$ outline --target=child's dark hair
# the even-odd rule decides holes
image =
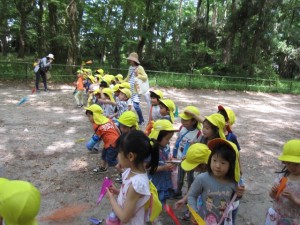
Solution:
[[[174,131],[169,131],[161,130],[159,133],[158,137],[157,138],[157,142],[160,143],[164,137],[170,133],[174,133]]]
[[[217,145],[214,149],[211,149],[211,153],[208,160],[208,172],[211,176],[213,173],[211,168],[211,164],[212,156],[218,154],[218,156],[229,162],[229,169],[225,177],[230,180],[235,181],[235,176],[234,171],[235,173],[236,154],[234,150],[229,147],[230,146],[219,144],[221,145]]]
[[[171,111],[169,109],[164,103],[160,102],[159,101],[159,105],[163,107],[168,111]]]
[[[121,135],[117,140],[117,144],[116,146],[119,152],[123,152],[126,157],[130,152],[135,153],[136,157],[134,162],[137,167],[140,163],[144,163],[146,159],[150,156],[150,161],[147,163],[146,168],[149,169],[149,174],[154,174],[158,166],[159,158],[159,146],[156,140],[150,140],[144,133],[144,132],[137,130],[133,130],[129,132]],[[152,147],[151,142],[153,142],[153,146]]]
[[[102,94],[107,98],[110,99],[109,95],[105,93]]]
[[[220,138],[219,133],[219,128],[211,123],[209,120],[206,119],[203,121],[203,126],[204,124],[204,123],[208,123],[211,128],[212,128],[214,135],[211,139],[210,137],[210,140],[216,138]],[[201,143],[207,144],[208,141],[210,141],[206,138],[202,138],[204,139],[201,139]]]
[[[155,93],[151,91],[150,92],[150,98],[154,98],[158,100],[160,99],[160,96]]]
[[[107,82],[103,81],[101,81],[99,86],[105,88],[109,87],[108,86]]]
[[[92,115],[93,117],[93,112],[90,110],[86,110],[86,115]]]

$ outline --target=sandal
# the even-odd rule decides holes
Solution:
[[[108,168],[106,167],[107,168],[103,167],[96,167],[98,168],[94,168],[93,171],[93,172],[98,173],[104,173],[108,172]]]

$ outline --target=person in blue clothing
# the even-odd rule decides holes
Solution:
[[[41,76],[43,81],[44,87],[44,89],[47,93],[48,91],[47,82],[47,78],[46,74],[49,70],[51,67],[51,65],[54,60],[54,55],[50,53],[45,57],[42,58],[39,62],[34,69],[35,74],[36,76],[36,80],[35,84],[36,88],[36,91],[39,91],[39,82]]]

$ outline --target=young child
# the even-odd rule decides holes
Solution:
[[[172,124],[174,121],[174,112],[176,108],[175,103],[170,99],[159,99],[159,105],[160,111],[159,111],[162,118],[163,119],[168,119]]]
[[[273,210],[271,207],[268,211],[268,215],[272,213],[273,223],[266,223],[266,225],[281,224],[300,225],[300,139],[288,141],[284,144],[282,154],[277,158],[285,165],[279,176],[275,181],[273,186],[270,191],[270,196],[273,200]],[[283,190],[279,187],[283,185],[281,185],[287,178],[287,181]]]
[[[146,225],[146,218],[144,205],[150,199],[150,190],[149,181],[144,163],[147,158],[151,159],[146,167],[150,174],[154,174],[158,166],[159,154],[158,144],[156,143],[152,146],[149,138],[141,131],[132,130],[132,131],[121,135],[117,142],[118,154],[118,161],[123,168],[126,168],[122,175],[123,183],[120,190],[118,190],[114,187],[107,188],[107,196],[110,202],[113,211],[120,220],[121,224],[132,225]],[[116,200],[114,194],[119,194]]]
[[[169,198],[171,193],[173,189],[173,184],[171,178],[171,173],[175,165],[172,163],[168,162],[169,158],[170,152],[169,142],[173,135],[176,130],[171,122],[167,120],[158,120],[154,122],[152,131],[149,135],[149,139],[154,139],[158,142],[159,146],[159,165],[155,174],[149,176],[151,180],[157,189],[159,198],[162,204],[165,204],[167,199]]]
[[[159,90],[152,90],[151,92],[150,90],[150,95],[151,103],[149,119],[148,121],[155,121],[159,119],[161,119],[160,109],[159,104],[159,100],[162,99],[163,99],[163,93]]]
[[[207,171],[207,164],[209,156],[211,152],[207,145],[200,143],[195,143],[190,146],[187,152],[186,157],[183,161],[182,160],[181,166],[184,171],[192,171],[192,170],[199,173],[202,173]],[[187,203],[188,194],[186,194],[183,198],[175,203],[175,209],[181,208],[181,207]],[[189,214],[188,216],[185,217],[189,217]]]
[[[215,138],[219,138],[226,139],[224,132],[225,125],[225,121],[224,117],[220,114],[219,113],[215,113],[208,116],[206,116],[203,122],[203,131],[202,129],[203,136],[200,142],[206,144],[211,140]]]
[[[109,118],[112,119],[114,117],[115,113],[115,101],[113,97],[113,93],[112,89],[108,88],[104,88],[101,93],[102,93],[101,99],[103,100],[99,102],[103,103],[102,104],[102,107],[104,111],[104,115]]]
[[[76,101],[77,107],[83,107],[83,96],[84,92],[83,77],[82,71],[78,71],[77,74],[77,79],[78,77],[76,84],[76,92],[74,96]]]
[[[26,181],[16,180],[9,180],[4,178],[0,178],[0,224],[13,225],[37,225],[36,217],[40,209],[41,198],[39,190],[30,183]]]
[[[93,130],[95,131],[95,135],[96,135],[102,139],[104,143],[104,147],[102,151],[101,159],[101,166],[98,168],[96,168],[92,171],[96,172],[103,173],[107,172],[108,168],[109,165],[109,167],[116,166],[118,163],[117,159],[116,140],[118,139],[119,135],[119,131],[118,129],[113,122],[103,115],[103,110],[99,105],[95,104],[94,104],[89,107],[85,107],[86,111],[86,114],[89,120],[93,125]],[[118,169],[119,171],[119,167],[115,167]]]
[[[190,145],[193,143],[199,142],[201,138],[201,132],[202,124],[195,119],[194,115],[199,117],[200,113],[199,109],[193,106],[187,106],[182,113],[178,114],[181,119],[181,126],[179,130],[178,136],[173,150],[173,157],[179,159],[183,159]],[[177,189],[174,194],[173,198],[182,198],[182,188],[184,183],[185,171],[180,167],[178,167]],[[188,188],[189,188],[194,179],[193,170],[187,173]],[[185,112],[190,112],[188,114]]]
[[[241,198],[244,192],[244,187],[237,186],[240,179],[240,175],[238,159],[238,151],[235,144],[219,137],[207,143],[211,153],[208,160],[208,172],[200,174],[196,177],[188,193],[188,203],[205,221],[207,225],[218,224],[223,224],[224,219],[226,219],[226,224],[233,224],[231,215],[232,207],[231,200],[234,206],[235,198]],[[198,209],[197,204],[197,200],[200,194],[201,195],[202,203]],[[230,207],[228,213],[224,213],[227,207]]]
[[[121,84],[123,81],[123,75],[122,74],[118,74],[115,76],[115,80],[116,84]]]
[[[126,111],[119,117],[118,121],[119,125],[119,130],[120,128],[121,133],[128,133],[129,131],[136,130],[140,130],[139,126],[138,125],[138,120],[137,116],[134,112],[130,111]]]

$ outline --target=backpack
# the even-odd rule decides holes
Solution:
[[[162,205],[159,199],[157,190],[154,184],[150,181],[149,182],[150,192],[151,194],[149,199],[144,206],[146,213],[148,216],[150,222],[154,222],[154,221],[160,214],[162,210]]]

